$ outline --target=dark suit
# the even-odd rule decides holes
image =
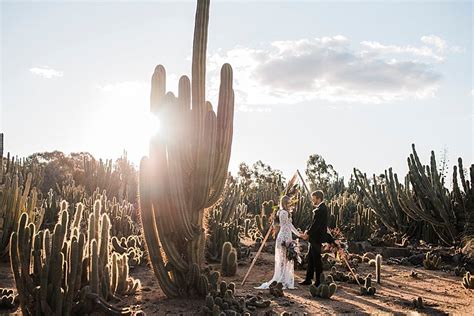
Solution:
[[[316,283],[319,284],[320,276],[323,271],[321,256],[321,251],[322,243],[327,241],[327,232],[328,210],[326,205],[322,202],[313,212],[313,217],[311,225],[307,228],[309,239],[310,245],[308,255],[308,264],[306,277],[306,281],[311,281],[316,273]]]

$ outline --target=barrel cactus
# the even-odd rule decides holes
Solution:
[[[228,64],[224,64],[221,70],[221,75],[217,113],[205,98],[206,54],[210,0],[198,0],[196,14],[192,60],[192,77],[182,76],[179,81],[179,90],[177,98],[172,92],[166,93],[166,79],[165,68],[160,65],[155,68],[151,85],[151,112],[160,119],[161,133],[153,136],[150,145],[149,157],[144,157],[140,165],[139,182],[141,219],[146,246],[154,272],[165,295],[171,297],[205,296],[207,292],[203,286],[205,277],[200,272],[205,250],[205,236],[203,226],[204,212],[219,200],[226,181],[233,133],[234,93],[232,86],[232,67]]]

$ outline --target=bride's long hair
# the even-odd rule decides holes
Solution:
[[[280,202],[280,209],[282,209],[288,211],[289,211],[289,207],[290,197],[287,195],[285,195],[281,197]]]
[[[277,238],[276,237],[278,234],[280,227],[278,212],[280,210],[285,210],[288,212],[290,212],[289,206],[290,198],[288,195],[285,195],[280,198],[279,209],[274,211],[273,216],[273,223],[275,223],[273,231],[273,238]]]

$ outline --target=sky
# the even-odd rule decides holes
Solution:
[[[473,162],[473,4],[469,1],[381,1],[377,2],[269,1],[211,1],[207,64],[207,99],[216,105],[220,66],[227,61],[233,66],[236,109],[230,170],[235,172],[240,162],[252,163],[261,160],[291,177],[296,169],[304,170],[309,154],[321,154],[342,176],[349,177],[354,166],[369,174],[380,173],[390,166],[401,175],[407,172],[407,157],[414,142],[421,157],[427,163],[431,149],[439,156],[446,150],[449,166],[462,156],[465,166]],[[117,158],[127,149],[129,159],[136,163],[148,152],[148,138],[157,125],[149,115],[150,78],[156,65],[163,64],[167,71],[168,90],[176,92],[178,78],[184,74],[190,75],[195,1],[18,2],[1,1],[1,50],[0,131],[5,133],[5,150],[23,157],[35,152],[58,150],[66,152],[87,151],[100,158]]]

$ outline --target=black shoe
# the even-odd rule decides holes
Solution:
[[[310,280],[307,280],[300,282],[297,284],[304,285],[311,285],[312,283],[312,281]]]

